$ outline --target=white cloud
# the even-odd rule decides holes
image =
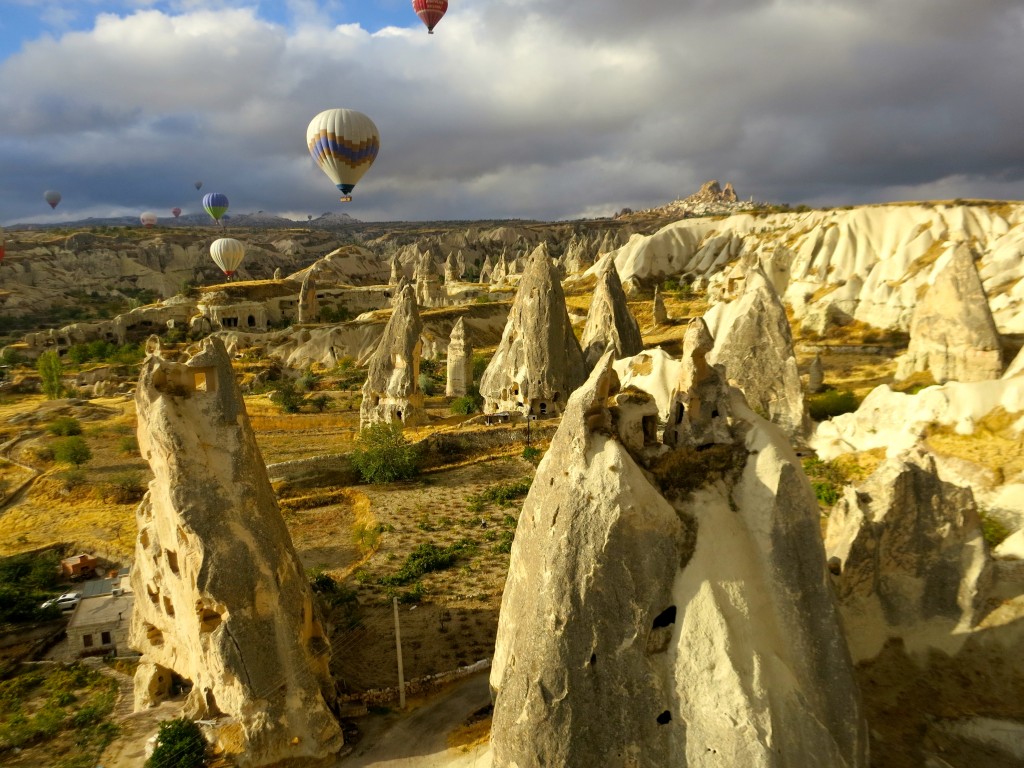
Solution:
[[[257,16],[257,3],[176,1],[172,15],[125,0],[141,9],[127,16],[100,15],[91,30],[37,40],[0,64],[0,162],[7,178],[0,188],[0,218],[8,222],[39,216],[41,189],[60,186],[66,211],[187,206],[195,177],[228,194],[235,210],[327,210],[338,207],[332,186],[305,155],[304,131],[310,117],[326,107],[347,106],[370,114],[382,132],[382,152],[345,212],[364,218],[574,217],[584,212],[647,207],[689,192],[709,177],[735,182],[741,195],[780,201],[855,202],[963,183],[979,195],[1024,197],[1023,103],[1015,98],[1024,61],[1019,39],[1023,16],[1013,0],[906,0],[900,3],[856,0],[635,0],[467,0],[451,8],[434,36],[427,35],[411,13],[408,27],[369,31],[357,25],[320,24],[327,15],[300,0],[290,2],[288,27]]]

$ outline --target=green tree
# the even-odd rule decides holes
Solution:
[[[43,392],[48,399],[58,399],[64,395],[64,388],[62,380],[63,367],[58,353],[54,350],[48,350],[38,357],[37,370],[41,378],[41,385]]]
[[[92,458],[91,450],[85,440],[80,436],[71,436],[58,441],[54,445],[54,457],[57,461],[78,466],[87,462]]]
[[[269,399],[276,404],[286,413],[297,413],[305,403],[305,397],[298,389],[293,381],[289,379],[282,379],[273,385],[274,390]]]
[[[415,477],[420,471],[420,456],[417,447],[409,443],[404,436],[400,423],[378,422],[362,430],[357,440],[357,446],[351,457],[352,462],[364,481],[370,483],[383,483]]]
[[[159,727],[156,746],[151,757],[145,763],[146,768],[202,768],[207,765],[207,743],[198,724],[186,718],[163,721]]]

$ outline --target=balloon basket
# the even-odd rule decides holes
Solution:
[[[347,195],[339,198],[340,202],[344,203],[351,202],[353,198],[352,197],[351,195]]]

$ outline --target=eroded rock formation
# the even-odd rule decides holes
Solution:
[[[338,751],[344,739],[327,703],[335,695],[328,669],[330,647],[316,612],[307,579],[281,515],[223,344],[215,338],[204,340],[195,354],[182,364],[164,359],[153,341],[136,389],[139,445],[155,476],[136,514],[139,530],[131,579],[136,596],[129,643],[143,655],[135,677],[135,709],[152,706],[168,695],[173,681],[184,678],[193,684],[185,704],[186,717],[212,719],[221,744],[240,766],[273,765],[284,759],[318,759]]]
[[[568,396],[586,379],[585,361],[568,316],[563,292],[550,258],[538,249],[531,256],[521,280],[499,345],[480,381],[480,394],[485,397],[485,411],[521,411],[538,415],[561,414]]]
[[[318,322],[320,313],[317,295],[316,276],[316,270],[310,269],[303,278],[298,301],[298,320],[299,324]]]
[[[607,349],[614,350],[614,359],[632,356],[643,350],[643,341],[639,327],[629,308],[626,296],[612,260],[607,258],[605,269],[599,277],[593,293],[581,342],[588,368],[593,367]]]
[[[827,578],[815,499],[792,451],[775,428],[758,418],[703,359],[711,339],[705,327],[694,327],[683,363],[675,447],[668,448],[657,440],[657,407],[649,394],[633,389],[621,390],[607,353],[570,401],[520,514],[501,611],[490,683],[496,695],[491,741],[495,766],[539,766],[867,766],[867,738],[848,655]]]
[[[917,448],[898,458],[886,460],[865,482],[848,490],[830,514],[825,548],[837,574],[835,584],[853,655],[857,660],[876,656],[889,638],[901,638],[910,652],[933,647],[949,652],[955,651],[975,624],[991,571],[978,513],[971,490],[940,480],[933,457]]]
[[[471,387],[473,378],[472,365],[472,350],[467,341],[464,319],[460,317],[453,328],[447,350],[447,369],[446,396],[451,397],[465,396]]]
[[[405,285],[395,299],[395,306],[378,345],[368,364],[368,374],[362,390],[362,401],[360,409],[360,428],[379,421],[397,421],[412,426],[425,422],[423,396],[418,383],[423,329],[412,285]]]
[[[652,307],[653,319],[655,326],[663,325],[667,323],[669,318],[663,297],[658,286],[655,286],[653,298],[653,305]]]
[[[974,263],[972,251],[966,243],[960,243],[955,248],[949,261],[939,272],[914,310],[910,325],[910,342],[906,354],[898,361],[896,377],[901,380],[919,371],[929,371],[936,382],[943,383],[950,380],[967,382],[997,379],[1003,372],[1001,343],[986,294]]]
[[[717,305],[706,316],[715,339],[714,348],[708,358],[711,363],[724,366],[729,379],[736,382],[753,409],[775,423],[791,436],[802,435],[806,430],[807,420],[790,326],[785,310],[778,296],[759,267],[750,265],[746,273],[743,292],[736,301]]]

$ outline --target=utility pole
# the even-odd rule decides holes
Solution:
[[[399,683],[399,708],[404,711],[406,704],[404,682],[404,675],[399,616],[397,597],[393,597],[393,604],[395,628],[395,634],[397,658]]]

